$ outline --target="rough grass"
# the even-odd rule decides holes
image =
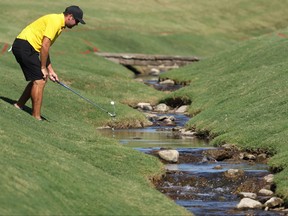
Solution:
[[[288,136],[287,107],[287,92],[286,87],[288,83],[287,72],[288,62],[286,56],[287,39],[282,36],[287,35],[287,29],[279,34],[278,32],[254,39],[236,46],[232,49],[210,58],[180,69],[163,74],[163,77],[168,77],[180,81],[190,81],[190,85],[174,93],[172,97],[188,97],[192,102],[189,111],[194,116],[189,122],[187,126],[196,128],[200,131],[209,131],[214,138],[212,142],[216,145],[220,145],[227,142],[239,145],[245,149],[252,150],[261,149],[276,155],[269,161],[269,165],[275,170],[283,170],[280,174],[276,175],[277,192],[288,199],[287,185],[287,181],[288,147],[287,140]]]

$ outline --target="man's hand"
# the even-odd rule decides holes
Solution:
[[[53,71],[54,72],[50,72],[49,75],[50,80],[54,82],[57,81],[59,81],[57,74]]]
[[[49,64],[47,68],[48,68],[49,74],[49,79],[54,82],[57,81],[59,81],[57,74],[55,73],[54,69],[53,69],[51,64]]]
[[[46,67],[42,67],[44,68],[41,68],[41,71],[43,75],[43,79],[46,80],[48,76],[49,75],[48,70]]]

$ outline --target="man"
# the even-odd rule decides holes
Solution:
[[[66,8],[64,12],[60,14],[49,14],[41,17],[26,27],[16,38],[12,46],[12,51],[24,74],[26,81],[30,81],[26,87],[18,101],[13,105],[17,108],[22,109],[30,97],[32,101],[32,116],[38,120],[42,120],[41,115],[41,110],[43,94],[45,85],[49,77],[53,81],[59,81],[58,77],[51,65],[49,54],[49,49],[61,33],[64,28],[72,28],[80,23],[85,24],[83,17],[83,11],[77,6],[71,6]]]

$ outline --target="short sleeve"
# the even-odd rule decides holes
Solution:
[[[49,20],[46,25],[46,28],[44,32],[44,36],[48,37],[51,41],[53,41],[57,34],[59,30],[60,28],[61,30],[61,26],[58,23],[53,20]]]

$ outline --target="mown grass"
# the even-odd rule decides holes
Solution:
[[[111,1],[89,0],[84,2],[74,1],[68,3],[82,6],[87,25],[64,31],[51,50],[51,56],[54,67],[61,80],[86,97],[91,99],[108,110],[112,109],[110,101],[115,101],[117,117],[115,124],[108,115],[90,105],[70,92],[55,83],[49,82],[45,90],[42,113],[49,121],[37,122],[26,112],[14,109],[11,103],[18,98],[26,84],[19,68],[12,55],[5,52],[4,44],[10,44],[23,27],[45,13],[61,13],[68,4],[64,1],[30,1],[2,0],[0,4],[0,62],[2,74],[0,79],[1,99],[0,156],[1,160],[0,169],[0,205],[2,215],[58,215],[82,214],[111,215],[184,215],[188,213],[154,190],[148,182],[148,177],[160,175],[163,171],[162,166],[156,159],[119,145],[115,140],[101,137],[95,127],[111,124],[122,126],[137,126],[145,124],[146,119],[139,113],[130,107],[141,101],[155,103],[165,95],[131,80],[133,75],[123,68],[94,55],[92,51],[96,49],[107,52],[124,52],[183,55],[209,56],[229,48],[241,41],[280,29],[287,24],[287,1],[245,0],[192,1],[152,0],[142,1],[123,0]],[[207,114],[206,125],[204,121],[205,109],[216,110],[219,114],[228,114],[231,119],[238,107],[236,103],[244,104],[239,100],[231,101],[235,109],[225,113],[224,101],[229,99],[228,90],[235,74],[225,70],[227,61],[222,60],[222,64],[218,61],[218,68],[211,60],[209,68],[215,73],[220,70],[218,78],[223,88],[226,97],[222,99],[222,108],[215,93],[210,93],[216,101],[203,97],[210,85],[216,88],[219,84],[210,79],[193,74],[194,79],[201,81],[198,88],[192,89],[186,88],[178,93],[187,95],[195,102],[202,98],[191,111],[203,110],[197,119],[198,127],[208,129],[218,135],[216,142],[233,139],[241,144],[242,132],[224,133],[230,129],[226,124],[221,124],[223,115],[213,118]],[[264,126],[258,131],[254,130],[261,139],[278,141],[277,128],[270,127],[263,119],[259,121]],[[257,125],[259,111],[249,103],[254,96],[246,92],[247,111],[253,110],[251,118],[245,117],[244,112],[242,118]],[[278,191],[285,194],[285,171],[277,175]],[[284,151],[270,162],[276,166],[285,165],[286,152]],[[269,69],[270,59],[278,60],[272,55],[268,56],[270,49],[261,55],[267,58],[257,64],[259,71],[264,61]],[[222,57],[228,59],[233,52],[239,59],[230,67],[237,71],[241,58],[232,51]],[[285,138],[284,119],[282,114],[277,124]],[[248,55],[252,46],[245,50],[244,44],[241,52],[243,57]],[[249,144],[269,148],[271,145],[259,143]],[[249,87],[258,81],[252,76]],[[243,59],[248,70],[256,73]],[[262,91],[255,87],[255,92],[261,95]],[[285,45],[285,40],[275,37],[280,41]],[[271,119],[270,113],[266,111],[265,115]],[[281,104],[285,102],[280,100],[275,105]],[[247,80],[252,74],[246,73]],[[276,150],[283,149],[278,144]],[[249,89],[242,85],[243,91]],[[263,48],[258,44],[258,50]],[[279,46],[282,51],[285,46]],[[258,128],[250,125],[251,129]],[[282,78],[283,89],[285,84]]]
[[[181,55],[195,55],[199,57],[206,57],[226,49],[239,42],[285,27],[287,22],[288,0],[275,0],[271,2],[264,0],[237,0],[233,1],[227,0],[219,0],[215,1],[207,0],[183,0],[179,1],[167,0],[142,0],[138,1],[126,0],[108,1],[88,0],[84,2],[72,1],[68,4],[79,4],[84,11],[84,15],[87,25],[83,26],[69,35],[61,36],[62,40],[54,45],[64,52],[69,52],[70,50],[65,41],[69,39],[74,41],[73,46],[86,46],[91,48],[95,47],[104,52],[122,52]],[[22,1],[10,0],[2,0],[1,5],[1,18],[0,37],[2,42],[12,43],[16,33],[31,21],[44,14],[53,12],[58,13],[63,11],[68,2],[62,1],[52,2],[50,1],[36,2],[29,0]],[[37,10],[31,12],[31,5],[36,6]],[[11,17],[11,10],[15,15]],[[5,24],[9,18],[9,25]],[[13,10],[16,6],[17,10]]]
[[[189,111],[193,117],[188,123],[188,127],[193,127],[200,131],[209,131],[214,138],[211,142],[216,145],[220,145],[224,143],[231,143],[239,145],[244,149],[253,150],[261,149],[270,153],[275,154],[269,163],[272,168],[278,170],[283,170],[280,174],[276,175],[277,192],[288,199],[287,180],[288,149],[287,140],[288,136],[287,107],[287,89],[288,79],[287,74],[288,62],[286,56],[288,42],[286,37],[288,34],[287,30],[281,32],[274,33],[254,39],[236,46],[232,49],[210,58],[180,69],[163,74],[163,77],[168,77],[180,81],[190,81],[190,85],[174,93],[172,97],[188,97],[192,102]]]
[[[0,117],[1,125],[0,135],[1,139],[0,166],[1,197],[0,206],[2,215],[69,215],[73,214],[96,215],[139,215],[180,214],[184,215],[188,213],[163,195],[156,191],[147,180],[153,176],[159,176],[163,171],[161,163],[154,157],[147,156],[136,151],[122,146],[115,139],[109,139],[101,136],[96,127],[109,124],[113,126],[135,126],[145,124],[146,118],[141,114],[128,106],[120,103],[134,103],[141,101],[145,97],[152,102],[159,93],[154,90],[134,81],[131,77],[129,72],[121,67],[100,59],[96,61],[103,66],[96,68],[94,61],[97,57],[92,54],[84,56],[80,54],[71,54],[61,55],[56,59],[66,61],[58,67],[64,81],[70,86],[108,110],[114,112],[109,101],[113,99],[116,103],[116,115],[115,124],[109,116],[55,83],[49,82],[45,90],[42,114],[49,121],[39,122],[33,119],[29,113],[14,108],[11,103],[18,98],[25,86],[22,73],[11,54],[5,54],[1,56],[1,69],[6,72],[1,76],[1,113]],[[29,102],[26,107],[32,107]]]

